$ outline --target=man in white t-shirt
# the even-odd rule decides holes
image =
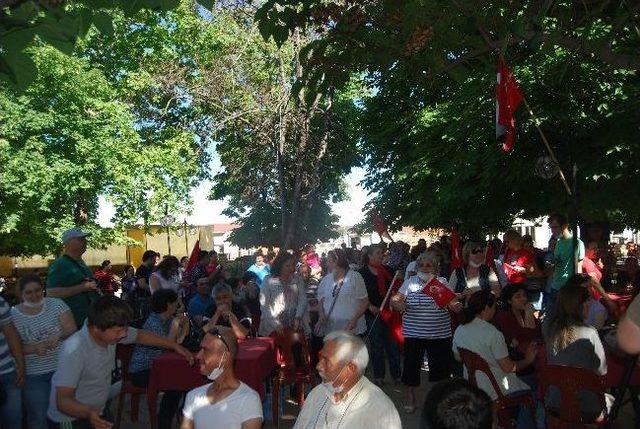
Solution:
[[[215,327],[207,332],[201,343],[201,349],[197,356],[200,366],[200,372],[214,382],[194,389],[187,394],[183,410],[184,418],[180,429],[210,429],[214,428],[235,429],[258,429],[262,427],[263,417],[261,400],[259,395],[247,385],[237,379],[234,372],[234,363],[237,350],[236,338],[230,329],[222,327]]]

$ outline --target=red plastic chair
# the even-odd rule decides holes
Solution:
[[[467,370],[469,381],[477,387],[476,371],[483,372],[488,378],[493,388],[497,395],[497,399],[493,400],[493,409],[497,416],[498,424],[499,427],[508,427],[515,428],[515,423],[513,416],[518,407],[523,406],[528,407],[532,415],[534,423],[536,421],[535,402],[532,395],[525,395],[517,397],[508,397],[503,394],[487,362],[479,355],[469,350],[462,348],[458,348],[458,352]]]
[[[552,408],[545,406],[547,429],[588,429],[601,428],[607,425],[608,419],[604,416],[594,422],[590,421],[585,422],[581,413],[578,398],[578,391],[589,391],[595,393],[600,399],[600,405],[602,410],[606,409],[605,396],[605,389],[600,376],[591,370],[560,365],[547,365],[541,368],[538,379],[541,391],[544,395],[550,386],[554,386],[559,390],[561,407],[557,408]]]
[[[275,344],[278,355],[278,367],[273,378],[272,389],[272,424],[275,429],[279,428],[279,408],[280,390],[282,385],[294,384],[296,389],[298,407],[302,407],[304,403],[304,391],[305,383],[312,387],[315,385],[315,379],[311,362],[310,348],[305,335],[303,331],[296,331],[290,328],[286,328],[281,335],[275,334]],[[293,349],[294,344],[300,344],[300,353],[302,360],[301,365],[296,365]]]
[[[124,401],[127,394],[131,394],[131,422],[138,422],[140,401],[141,395],[146,394],[147,389],[143,387],[137,387],[132,384],[128,370],[135,345],[131,344],[117,344],[116,349],[116,359],[121,362],[121,376],[122,386],[118,398],[117,416],[115,424],[115,428],[118,429],[121,423],[124,406]]]

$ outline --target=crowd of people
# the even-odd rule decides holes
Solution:
[[[83,260],[88,234],[74,227],[62,235],[63,253],[50,267],[44,286],[37,274],[26,274],[18,282],[21,302],[12,308],[0,297],[0,425],[9,428],[29,428],[110,428],[113,423],[108,401],[117,344],[136,344],[128,370],[134,386],[148,387],[153,360],[169,349],[180,354],[191,363],[197,359],[200,372],[212,382],[188,392],[172,391],[163,393],[158,416],[159,428],[169,428],[177,417],[183,429],[222,427],[249,429],[262,427],[263,413],[260,396],[235,376],[234,364],[239,342],[250,336],[278,336],[291,329],[309,338],[320,383],[309,392],[294,428],[401,428],[400,414],[383,389],[388,382],[404,387],[403,414],[422,410],[422,428],[490,428],[493,420],[489,405],[499,394],[511,397],[532,396],[537,386],[536,366],[542,356],[548,363],[588,369],[600,375],[607,373],[605,353],[599,331],[619,316],[607,293],[613,282],[605,283],[607,268],[597,242],[584,243],[574,238],[564,215],[551,215],[548,221],[552,236],[547,249],[536,249],[531,238],[510,229],[501,240],[468,240],[461,245],[459,259],[449,236],[428,245],[424,239],[412,248],[407,243],[375,244],[359,250],[344,246],[319,255],[311,244],[297,253],[258,254],[241,278],[231,278],[214,251],[199,251],[194,262],[147,250],[139,267],[127,266],[119,276],[107,260],[93,273]],[[620,347],[632,353],[640,352],[640,301],[635,299],[619,329]],[[488,377],[477,374],[475,386],[464,379],[470,377],[462,363],[466,351],[474,353],[486,361],[501,391],[497,393]],[[630,253],[616,278],[618,287],[636,295],[640,284],[637,256]],[[603,415],[600,398],[581,395],[579,403],[585,420],[594,421]],[[519,428],[535,428],[536,414],[523,409],[512,414]],[[422,403],[416,394],[425,369],[430,383],[436,383]],[[557,408],[560,398],[553,391],[544,398],[542,408]],[[466,408],[462,416],[446,405],[455,403]]]

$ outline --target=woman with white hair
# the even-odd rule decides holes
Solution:
[[[451,377],[453,358],[451,350],[452,340],[451,321],[447,307],[454,309],[457,304],[455,300],[440,308],[433,297],[423,292],[426,286],[435,279],[446,288],[447,284],[446,279],[436,276],[440,269],[439,258],[436,252],[428,251],[418,256],[416,262],[417,274],[405,280],[399,291],[392,299],[392,308],[403,313],[402,331],[404,338],[404,360],[402,378],[403,383],[407,386],[406,395],[406,401],[403,408],[406,413],[414,413],[416,408],[415,388],[420,385],[421,368],[426,350],[429,367],[429,382],[436,382]]]
[[[399,415],[393,403],[382,390],[363,375],[369,360],[368,352],[364,341],[357,336],[345,331],[335,331],[324,336],[324,345],[319,354],[319,361],[317,368],[323,383],[311,390],[294,425],[294,429],[305,429],[309,428],[330,429],[364,428],[371,429],[398,429],[402,427]]]

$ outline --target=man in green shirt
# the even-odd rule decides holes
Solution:
[[[96,291],[97,285],[89,268],[81,258],[87,248],[87,238],[90,234],[85,232],[78,228],[73,228],[64,232],[62,239],[64,247],[64,254],[53,262],[49,270],[47,278],[47,296],[61,298],[71,309],[77,327],[81,327],[86,319],[89,306],[98,296]]]
[[[574,240],[573,235],[569,228],[569,224],[564,216],[555,214],[549,217],[548,223],[553,233],[560,231],[560,237],[555,246],[554,253],[554,267],[552,289],[556,291],[561,289],[572,275],[582,272],[582,262],[585,256],[585,248],[584,244],[581,240],[577,239],[577,248],[574,255]]]
[[[559,237],[555,245],[553,252],[553,274],[551,287],[545,311],[548,315],[552,315],[555,311],[558,291],[565,285],[570,277],[576,273],[582,273],[582,262],[585,256],[585,250],[584,243],[578,239],[576,252],[574,254],[574,242],[573,235],[569,228],[569,224],[566,217],[560,214],[552,214],[548,219],[549,226],[554,237]]]

